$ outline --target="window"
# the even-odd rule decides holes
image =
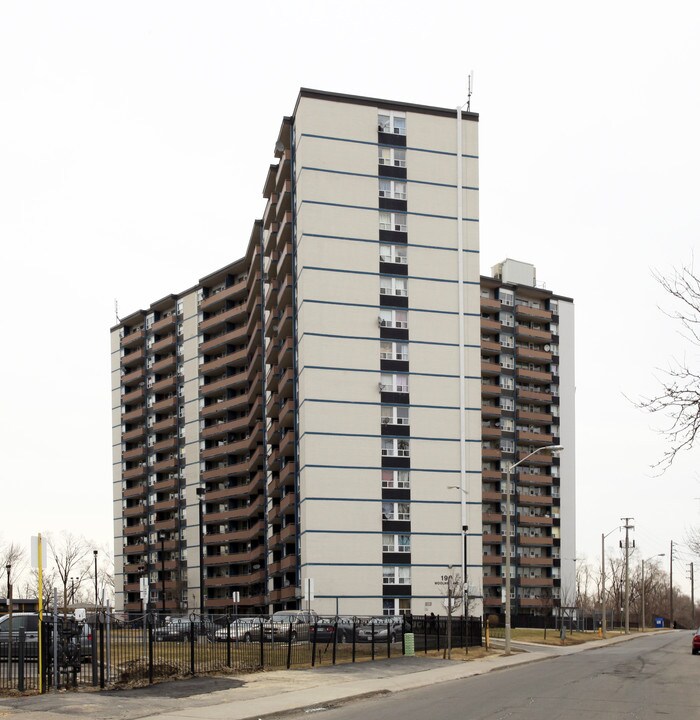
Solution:
[[[509,376],[500,376],[499,380],[500,388],[508,390],[514,390],[514,379]]]
[[[509,312],[503,312],[503,311],[499,313],[499,318],[501,325],[508,327],[514,327],[514,315]]]
[[[406,217],[407,217],[405,213],[386,212],[380,210],[379,215],[379,226],[380,230],[384,230],[404,232],[407,232]]]
[[[408,343],[385,341],[380,341],[380,359],[387,360],[393,360],[408,361]]]
[[[501,418],[500,422],[500,426],[503,431],[508,432],[513,432],[514,428],[514,423],[513,419],[509,418]]]
[[[378,149],[378,164],[399,167],[406,167],[406,153],[405,149],[392,147],[380,146]]]
[[[408,329],[408,324],[407,319],[408,313],[404,310],[381,309],[379,313],[379,323],[380,327],[403,329]]]
[[[408,439],[400,438],[382,438],[382,442],[381,453],[383,457],[410,457],[410,444]]]
[[[400,135],[406,135],[406,122],[405,113],[398,111],[394,111],[382,110],[378,115],[378,131],[388,133]]]
[[[554,314],[558,314],[558,307],[559,309],[558,301],[554,300],[550,300],[549,304],[549,308],[553,315]]]
[[[407,247],[400,245],[380,245],[380,262],[386,262],[400,264],[407,264]]]
[[[514,348],[514,338],[512,335],[503,333],[499,335],[500,345],[503,347],[510,348]]]
[[[504,410],[509,411],[513,411],[514,407],[513,399],[508,397],[500,397],[499,400],[499,406]]]
[[[410,521],[410,507],[409,503],[401,502],[382,502],[382,516],[383,520],[387,520]]]
[[[498,290],[500,300],[503,305],[513,306],[514,302],[513,297],[513,292],[502,288]]]
[[[383,566],[383,584],[396,585],[411,585],[410,567],[398,566]]]
[[[405,278],[388,277],[382,276],[380,279],[380,295],[392,295],[405,297],[408,295],[407,286],[407,279]]]
[[[380,391],[391,392],[408,393],[408,375],[399,373],[382,373],[380,380]]]
[[[409,425],[409,408],[406,406],[382,406],[381,413],[381,424]]]
[[[499,356],[499,363],[502,368],[509,369],[514,369],[514,359],[512,355],[503,354]]]
[[[407,196],[407,183],[403,181],[386,178],[379,178],[379,197],[391,199],[406,200]]]
[[[382,488],[401,489],[410,489],[410,470],[382,470]]]
[[[502,438],[500,444],[500,448],[502,452],[513,453],[515,450],[515,442],[511,439]]]
[[[404,534],[384,534],[382,537],[382,546],[383,552],[390,552],[394,553],[398,552],[403,553],[410,553],[411,549],[410,540],[410,535]]]

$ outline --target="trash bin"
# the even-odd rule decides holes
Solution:
[[[404,636],[405,656],[415,656],[415,644],[414,633],[406,633]]]

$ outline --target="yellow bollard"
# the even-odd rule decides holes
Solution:
[[[490,633],[489,618],[486,619],[485,634],[485,649],[489,651],[490,639]]]

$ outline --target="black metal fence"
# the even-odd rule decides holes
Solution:
[[[47,617],[42,626],[41,658],[42,678],[40,673],[38,633],[13,632],[14,639],[11,650],[8,642],[0,643],[0,690],[34,691],[83,686],[106,687],[156,681],[167,678],[221,671],[308,667],[397,657],[404,653],[406,633],[413,632],[417,650],[442,649],[447,641],[447,619],[414,616],[390,617],[384,616],[320,617],[312,622],[280,622],[270,618],[192,616],[161,621],[153,614],[123,622],[106,612],[81,622],[69,616]],[[452,647],[481,645],[481,620],[473,618],[454,618],[452,622]]]

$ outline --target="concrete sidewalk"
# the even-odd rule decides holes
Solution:
[[[450,661],[420,656],[294,671],[278,671],[221,677],[203,677],[163,683],[141,689],[79,693],[57,693],[18,699],[0,699],[0,718],[16,717],[25,720],[64,720],[68,717],[98,720],[184,720],[191,718],[202,720],[245,720],[277,715],[286,716],[305,709],[335,706],[352,700],[393,693],[466,678],[554,657],[592,650],[644,636],[636,635],[595,641],[570,647],[528,645],[526,650],[507,657],[498,652],[474,661]]]

